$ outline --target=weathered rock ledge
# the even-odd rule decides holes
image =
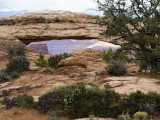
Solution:
[[[80,13],[74,13],[67,11],[40,11],[38,12],[30,13],[19,15],[8,17],[0,18],[0,40],[11,40],[18,39],[27,44],[31,42],[38,41],[48,40],[61,39],[101,39],[103,38],[99,35],[104,29],[104,27],[100,26],[97,24],[97,20],[92,16]]]
[[[37,12],[29,13],[7,17],[0,18],[0,43],[2,43],[6,42],[5,43],[15,40],[21,40],[23,43],[28,44],[32,42],[39,41],[53,40],[70,39],[82,39],[80,40],[87,39],[98,39],[100,40],[114,43],[115,41],[111,38],[106,38],[100,35],[105,29],[107,27],[103,26],[100,26],[97,22],[96,16],[92,16],[80,13],[74,13],[67,11],[39,11]],[[0,48],[2,47],[1,44],[0,44]]]

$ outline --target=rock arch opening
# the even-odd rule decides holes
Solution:
[[[28,45],[29,48],[33,48],[35,51],[35,52],[39,53],[41,51],[45,54],[50,54],[54,55],[55,54],[59,54],[67,52],[67,53],[71,53],[78,50],[83,49],[89,48],[99,50],[103,50],[103,49],[107,50],[108,48],[112,48],[114,51],[119,48],[121,47],[118,45],[116,45],[109,43],[97,40],[98,39],[84,39],[86,40],[81,39],[77,40],[78,39],[60,39],[62,40],[56,39],[58,40],[51,40],[47,41],[49,40],[44,41],[44,40],[40,42],[33,42]]]

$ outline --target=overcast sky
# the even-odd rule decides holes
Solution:
[[[66,10],[75,12],[79,12],[83,11],[87,9],[94,8],[96,8],[96,3],[92,1],[95,1],[93,0],[0,0],[0,11],[8,11],[17,10],[15,11],[24,10]]]

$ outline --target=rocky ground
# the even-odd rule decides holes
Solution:
[[[160,81],[159,78],[151,78],[151,76],[140,73],[138,73],[138,66],[134,63],[132,63],[128,64],[128,72],[125,76],[121,77],[108,76],[104,68],[105,64],[100,55],[101,52],[97,50],[87,49],[83,49],[85,50],[80,50],[73,53],[75,57],[71,57],[61,61],[58,65],[58,69],[44,68],[40,68],[35,66],[34,62],[37,58],[38,56],[36,53],[30,52],[26,55],[31,63],[30,70],[22,74],[20,78],[13,80],[11,80],[5,83],[0,84],[0,99],[2,99],[6,94],[9,97],[17,96],[17,95],[26,93],[33,96],[35,100],[36,101],[37,101],[39,96],[49,90],[53,85],[54,84],[58,82],[63,82],[69,85],[79,82],[93,83],[97,85],[103,85],[118,92],[123,96],[125,96],[132,92],[134,92],[138,90],[140,90],[145,93],[152,91],[154,91],[158,93],[160,93],[160,85],[156,83],[156,82]],[[0,110],[4,112],[1,112],[0,117],[3,120],[7,120],[6,117],[10,118],[10,120],[23,120],[24,115],[22,111],[19,114],[17,119],[16,116],[11,114],[12,112],[13,114],[14,109],[9,110],[5,110],[1,104],[0,106]],[[35,116],[37,116],[37,120],[43,120],[47,117],[44,115],[40,115],[37,111],[30,109],[32,110],[26,110],[25,108],[26,113],[28,113],[28,120]],[[5,68],[5,64],[7,63],[7,59],[4,59],[0,61],[0,68]],[[45,59],[49,59],[49,55],[45,55]]]

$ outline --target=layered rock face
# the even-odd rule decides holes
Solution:
[[[27,47],[34,49],[35,52],[38,53],[42,51],[43,54],[50,54],[48,50],[48,47],[46,43],[33,43],[32,45],[32,43]]]
[[[8,17],[0,18],[0,40],[15,40],[17,39],[22,41],[23,43],[28,44],[32,42],[39,41],[67,39],[82,39],[80,40],[87,39],[98,39],[103,41],[107,41],[109,42],[113,40],[111,39],[105,39],[107,38],[101,36],[100,33],[102,33],[104,29],[105,31],[105,26],[99,26],[95,17],[96,16],[90,16],[85,14],[68,12],[69,11],[40,11],[36,12],[30,13],[25,14]]]

